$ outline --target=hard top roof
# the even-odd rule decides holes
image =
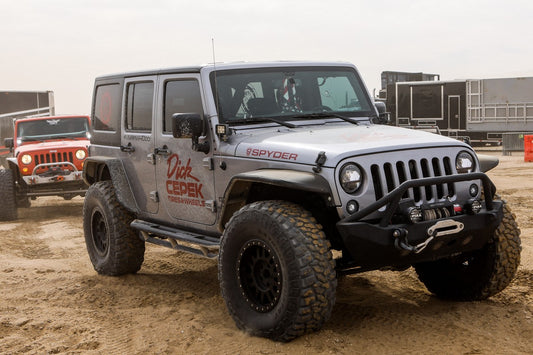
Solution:
[[[91,118],[87,115],[59,115],[55,116],[40,116],[28,117],[16,118],[16,122],[23,121],[42,120],[59,119],[80,118],[85,118],[89,119]]]
[[[138,71],[110,74],[97,77],[97,80],[118,78],[169,74],[194,73],[200,73],[203,69],[207,69],[208,71],[219,70],[240,69],[251,68],[274,67],[320,66],[333,66],[338,67],[340,66],[353,67],[353,64],[346,62],[337,62],[291,61],[273,61],[269,62],[241,62],[219,63],[213,63],[194,66],[189,66]]]

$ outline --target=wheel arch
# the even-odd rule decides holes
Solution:
[[[139,211],[131,186],[129,182],[122,162],[120,159],[101,156],[88,157],[84,164],[83,178],[88,186],[100,181],[111,180],[118,200],[121,205],[131,212],[136,213]]]
[[[315,173],[289,170],[275,169],[262,169],[243,173],[233,176],[224,194],[224,201],[218,227],[222,233],[226,225],[233,214],[246,204],[260,200],[273,199],[282,199],[302,204],[302,199],[315,201],[323,207],[333,207],[333,201],[332,193],[328,181],[323,177]],[[313,209],[307,206],[313,214]]]

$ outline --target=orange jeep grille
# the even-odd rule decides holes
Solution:
[[[73,163],[74,161],[72,152],[57,152],[57,153],[35,154],[34,156],[34,160],[36,165],[46,163],[51,163],[68,161]]]

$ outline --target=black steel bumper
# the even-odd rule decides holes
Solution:
[[[411,180],[404,183],[384,197],[366,208],[338,222],[337,228],[343,242],[345,250],[350,256],[342,258],[346,262],[338,265],[340,272],[344,269],[352,269],[355,273],[358,268],[367,270],[388,267],[399,267],[408,266],[414,263],[439,259],[462,252],[479,249],[485,245],[489,237],[497,227],[503,217],[503,203],[492,199],[495,189],[489,178],[483,173],[468,174]],[[483,187],[485,198],[481,211],[477,214],[471,213],[458,214],[447,218],[424,221],[417,223],[391,224],[392,217],[399,207],[399,202],[408,188],[481,179]],[[416,252],[400,246],[399,241],[408,241],[408,245],[418,245],[433,237],[424,249]],[[387,206],[380,220],[373,223],[361,220],[382,207]],[[435,228],[439,228],[443,223],[462,227],[448,231],[444,229],[440,234],[435,232]]]

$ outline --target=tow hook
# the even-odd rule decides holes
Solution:
[[[405,229],[402,228],[394,230],[393,235],[395,239],[395,246],[397,249],[404,250],[417,254],[423,251],[427,246],[434,238],[434,236],[430,236],[423,242],[416,245],[411,245],[407,239],[408,231]]]

